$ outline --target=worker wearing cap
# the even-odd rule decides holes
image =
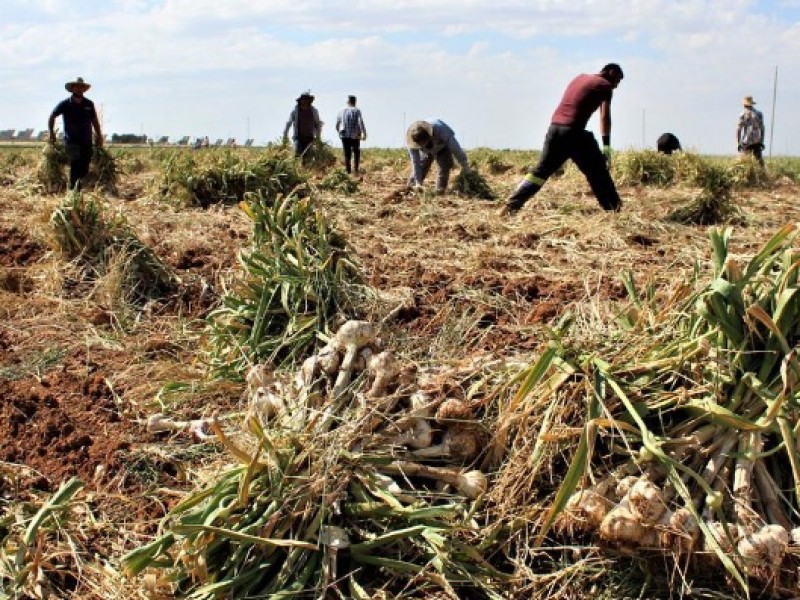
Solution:
[[[51,144],[56,142],[55,123],[57,117],[62,116],[63,120],[66,151],[70,162],[70,189],[79,189],[81,180],[88,174],[90,164],[93,153],[93,143],[92,134],[94,129],[94,141],[98,147],[103,146],[103,136],[94,103],[83,95],[92,86],[79,77],[74,81],[65,83],[65,88],[72,95],[59,103],[51,113],[48,121],[49,139]]]
[[[453,130],[443,121],[436,119],[415,121],[408,129],[406,135],[406,143],[412,163],[412,173],[408,181],[409,188],[421,189],[424,181],[435,159],[438,167],[438,174],[436,184],[436,192],[443,195],[447,188],[450,171],[454,165],[453,158],[457,160],[465,174],[469,173],[470,169],[467,157],[457,140]]]

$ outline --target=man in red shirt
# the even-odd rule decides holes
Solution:
[[[618,211],[621,207],[621,201],[609,172],[611,119],[610,108],[613,91],[623,79],[623,73],[619,64],[609,63],[597,74],[580,74],[567,87],[552,117],[539,162],[533,170],[526,175],[501,209],[501,215],[506,216],[517,212],[568,159],[572,159],[585,176],[603,209],[609,211]],[[593,134],[586,130],[587,121],[598,108],[600,109],[600,125],[603,147],[601,151]]]

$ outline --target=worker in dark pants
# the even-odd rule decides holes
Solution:
[[[74,81],[66,83],[64,88],[71,93],[70,97],[60,102],[52,112],[48,120],[49,140],[52,145],[56,142],[55,123],[57,117],[62,116],[63,120],[66,151],[70,162],[70,189],[80,189],[80,182],[88,173],[93,153],[93,147],[92,134],[94,129],[95,142],[98,147],[103,146],[103,136],[94,103],[83,95],[92,86],[79,77]]]
[[[501,209],[502,216],[516,213],[568,159],[572,159],[586,178],[593,192],[603,209],[609,211],[619,211],[622,203],[609,172],[611,150],[610,145],[611,121],[610,107],[613,91],[624,78],[620,65],[609,63],[597,74],[580,74],[568,86],[552,117],[539,162],[533,170],[526,175]],[[593,134],[585,129],[589,119],[598,108],[600,109],[600,126],[603,145],[602,153]]]

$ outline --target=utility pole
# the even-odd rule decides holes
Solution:
[[[773,92],[772,103],[772,109],[770,131],[769,158],[772,158],[772,149],[774,137],[774,125],[775,121],[776,101],[777,89],[778,67],[775,67],[774,78]]]
[[[642,108],[642,140],[643,148],[647,148],[646,137],[646,109]]]

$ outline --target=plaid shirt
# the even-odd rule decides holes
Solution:
[[[362,135],[367,133],[360,110],[356,107],[351,106],[347,106],[340,110],[337,117],[336,125],[336,129],[341,138],[354,139],[361,139]]]

